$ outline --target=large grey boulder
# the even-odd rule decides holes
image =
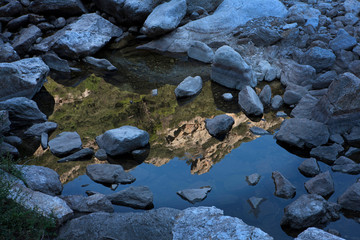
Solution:
[[[186,14],[187,5],[186,4],[186,0],[171,0],[171,1],[163,3],[156,7],[152,12],[147,18],[143,26],[140,31],[144,34],[151,37],[155,37],[166,33],[175,29]]]
[[[257,79],[256,79],[252,69],[245,61],[240,54],[230,47],[225,45],[219,48],[215,53],[214,61],[212,66],[211,77],[212,80],[226,87],[231,88],[237,89],[239,90],[248,85],[254,88],[257,84]]]
[[[58,157],[62,157],[67,156],[75,152],[80,150],[82,148],[82,144],[81,139],[78,133],[76,132],[63,132],[59,134],[54,138],[55,139],[50,140],[48,144],[50,149],[51,153]]]
[[[331,174],[327,171],[319,174],[309,180],[305,182],[305,187],[309,194],[317,194],[323,197],[329,197],[335,191],[334,188],[334,183]]]
[[[82,57],[94,54],[109,42],[114,37],[120,37],[122,34],[122,30],[97,14],[92,13],[82,15],[78,20],[68,25],[54,34],[44,39],[38,44],[34,46],[34,49],[44,52],[48,52],[51,48],[61,57],[76,59]]]
[[[344,210],[345,209],[351,211],[360,212],[360,182],[358,181],[352,185],[338,198],[338,202]]]
[[[238,98],[238,102],[240,106],[243,110],[245,114],[249,115],[260,116],[263,114],[264,110],[263,104],[261,102],[254,89],[249,86],[245,86],[240,92]]]
[[[58,239],[64,239],[81,240],[86,239],[90,240],[103,239],[136,239],[159,240],[165,240],[172,239],[172,229],[176,216],[179,214],[180,210],[168,208],[161,208],[159,209],[142,212],[116,213],[107,213],[103,212],[93,213],[77,218],[73,219],[60,228],[58,236]]]
[[[343,29],[340,29],[337,34],[336,38],[330,41],[329,44],[330,48],[335,52],[342,50],[351,50],[357,43],[357,42],[356,38],[353,37]]]
[[[87,197],[81,195],[77,195],[63,196],[61,198],[66,201],[66,202],[71,209],[76,212],[86,213],[99,212],[107,212],[111,213],[115,211],[112,204],[107,198],[105,195],[97,193],[97,194],[92,195]]]
[[[42,133],[50,133],[56,129],[58,125],[54,122],[43,122],[45,123],[41,123],[35,124],[33,125],[24,132],[25,135],[35,137],[41,137]]]
[[[269,240],[273,239],[272,237],[258,228],[245,224],[241,219],[233,217],[225,216],[223,215],[223,211],[214,207],[196,207],[183,210],[177,217],[172,231],[174,240],[193,239],[238,239]]]
[[[129,184],[135,181],[135,178],[129,173],[125,172],[122,166],[121,165],[109,164],[91,164],[93,165],[88,165],[86,168],[86,173],[93,181],[101,183],[110,184],[118,184],[116,183],[125,184]]]
[[[327,126],[319,122],[303,118],[294,118],[285,120],[281,126],[279,131],[275,134],[275,138],[280,141],[285,142],[288,144],[301,148],[306,148],[304,147],[311,148],[316,147],[327,143],[330,135]]]
[[[281,226],[290,228],[295,229],[303,229],[309,227],[328,224],[331,221],[339,219],[339,214],[340,206],[336,204],[331,202],[327,202],[324,198],[319,195],[315,194],[305,194],[284,208],[284,215],[281,221]]]
[[[94,154],[94,150],[91,148],[84,148],[63,158],[62,158],[56,162],[61,163],[72,161],[83,161],[90,160]]]
[[[271,16],[278,17],[285,17],[287,13],[286,7],[279,0],[270,0],[265,2],[261,0],[255,0],[251,1],[243,0],[224,0],[212,15],[191,22],[183,26],[166,36],[158,40],[156,40],[142,46],[141,48],[161,51],[178,52],[186,52],[194,41],[201,41],[208,44],[214,41],[222,41],[226,40],[228,34],[238,27],[243,25],[247,22],[252,19]]]
[[[31,48],[32,44],[34,44],[37,38],[38,38],[42,36],[42,32],[41,31],[37,26],[33,25],[29,27],[22,30],[19,35],[15,38],[12,45],[15,50],[16,50],[18,54],[23,55],[27,53]]]
[[[319,160],[331,165],[335,162],[338,157],[339,153],[343,151],[345,149],[340,145],[335,143],[329,146],[319,146],[315,148],[313,148],[310,152],[310,156],[317,158]]]
[[[307,95],[303,96],[296,106],[291,112],[290,115],[291,117],[300,118],[304,118],[311,119],[313,109],[319,101],[319,99],[315,97],[310,94],[305,94]]]
[[[35,191],[38,191],[50,195],[58,195],[62,193],[63,187],[58,174],[53,170],[49,168],[41,166],[29,165],[17,165],[17,167],[21,172],[22,176],[26,183],[29,188]]]
[[[306,51],[302,60],[302,64],[309,65],[315,68],[317,72],[330,68],[335,62],[336,57],[335,55],[331,50],[318,47],[313,47]]]
[[[134,187],[130,187],[121,191],[108,195],[107,196],[107,197],[113,204],[118,205],[131,207],[137,209],[150,209],[154,207],[153,204],[153,194],[147,186],[136,186]]]
[[[313,85],[311,84],[315,81],[316,75],[316,71],[314,67],[307,65],[303,65],[299,64],[292,60],[281,60],[282,66],[281,83],[286,86],[292,84],[307,87]]]
[[[198,76],[192,77],[190,76],[186,78],[176,87],[175,92],[176,97],[179,98],[190,97],[196,95],[201,92],[202,86],[202,80],[200,76]]]
[[[298,235],[298,237],[293,240],[317,240],[321,239],[332,240],[345,240],[345,239],[334,235],[325,231],[324,230],[313,227],[310,227]]]
[[[231,129],[234,123],[234,119],[232,117],[225,114],[220,115],[213,117],[215,118],[205,120],[205,126],[210,135],[215,137],[218,138],[223,138]]]
[[[265,85],[265,87],[264,87],[259,95],[259,98],[263,105],[266,106],[270,106],[271,102],[272,93],[271,88],[269,85]]]
[[[296,193],[296,189],[295,186],[290,183],[290,181],[285,178],[280,172],[275,171],[273,172],[272,173],[272,177],[274,181],[275,185],[275,192],[274,194],[279,197],[287,199],[292,198],[294,197]]]
[[[27,126],[37,123],[45,122],[47,119],[46,115],[42,113],[39,109],[37,105],[34,101],[24,97],[15,97],[17,98],[12,98],[5,101],[0,101],[0,110],[7,110],[9,113],[9,118],[11,122],[11,126],[12,128],[16,127],[20,127]]]
[[[298,169],[304,176],[309,177],[313,177],[319,174],[320,173],[320,169],[318,164],[315,158],[310,158],[306,159],[299,165]]]
[[[106,131],[105,133],[97,137],[96,136],[96,141],[100,148],[104,149],[108,155],[115,156],[127,153],[133,150],[146,146],[149,142],[149,134],[145,131],[132,126],[123,126],[119,128]]]
[[[11,62],[15,61],[20,60],[20,58],[18,54],[14,49],[10,43],[3,43],[1,39],[0,42],[0,62]]]
[[[87,11],[80,0],[36,0],[32,1],[29,7],[29,11],[39,14],[48,14],[60,16],[73,16],[80,15],[87,12]]]
[[[211,187],[201,187],[203,188],[195,189],[185,189],[177,192],[177,194],[186,200],[193,204],[197,202],[199,202],[203,200],[207,197],[207,193],[211,191]]]
[[[4,100],[9,99],[15,97],[26,97],[30,99],[38,92],[43,85],[49,72],[49,68],[40,58],[36,57],[34,58],[30,58],[24,59],[10,63],[0,63],[0,78],[2,79],[0,83],[0,100]]]
[[[191,45],[187,52],[189,57],[196,60],[206,63],[210,63],[213,62],[214,57],[214,53],[212,49],[206,44],[200,41],[194,41]]]

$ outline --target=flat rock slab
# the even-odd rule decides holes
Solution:
[[[115,184],[119,183],[122,184],[129,184],[135,181],[135,177],[134,177],[129,173],[125,172],[122,166],[121,165],[109,164],[94,164],[92,165],[88,165],[86,169],[86,173],[93,181],[101,183],[110,184]]]
[[[53,122],[46,122],[42,123],[36,124],[33,125],[24,132],[24,134],[28,136],[39,137],[44,133],[49,133],[55,130],[57,127],[58,126],[57,123]]]
[[[201,92],[202,86],[202,80],[200,76],[196,76],[194,77],[188,76],[190,77],[185,78],[177,87],[175,90],[175,94],[177,98],[191,97],[192,96],[196,95]]]
[[[59,134],[54,138],[55,139],[50,140],[48,144],[50,149],[51,153],[58,157],[62,157],[67,156],[77,151],[81,150],[82,146],[81,138],[77,132],[63,132]]]
[[[234,123],[234,119],[232,117],[225,114],[220,115],[213,117],[215,118],[205,120],[205,126],[210,135],[215,137],[218,138],[223,138],[231,129]]]
[[[90,148],[84,148],[72,154],[57,161],[59,163],[67,162],[72,161],[79,161],[90,160],[94,154],[94,150]]]
[[[211,187],[201,187],[203,188],[195,189],[187,189],[179,191],[176,193],[184,199],[188,201],[193,204],[197,202],[199,202],[203,200],[207,197],[207,193],[211,191]]]
[[[113,204],[118,205],[131,207],[137,209],[150,209],[154,207],[153,202],[153,194],[147,186],[137,186],[135,187],[130,187],[124,190],[108,195],[107,196],[107,197]]]
[[[275,170],[272,174],[272,177],[274,181],[275,185],[275,192],[274,194],[279,197],[287,199],[292,198],[294,197],[296,193],[296,189],[294,185],[291,184],[289,180],[288,180],[280,173],[276,171]]]
[[[250,130],[254,135],[267,135],[271,134],[271,133],[259,127],[253,126],[255,127],[251,127]]]
[[[87,197],[81,195],[77,195],[63,196],[62,199],[65,200],[68,205],[73,211],[85,213],[100,212],[107,212],[111,213],[115,211],[114,210],[112,203],[108,200],[106,196],[98,193]]]

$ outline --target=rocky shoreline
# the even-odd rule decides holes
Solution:
[[[305,177],[311,177],[304,185],[308,193],[299,197],[284,209],[284,216],[280,224],[284,228],[302,230],[309,228],[296,239],[314,239],[315,235],[325,239],[342,239],[311,227],[322,227],[338,219],[343,211],[349,211],[357,217],[360,212],[360,181],[348,187],[335,203],[326,200],[335,192],[332,177],[329,171],[321,173],[317,161],[321,161],[331,166],[332,171],[355,175],[360,174],[360,162],[358,158],[360,143],[360,48],[358,35],[360,3],[354,0],[336,1],[309,0],[304,2],[292,0],[250,1],[229,0],[197,1],[176,0],[168,1],[141,1],[123,0],[89,1],[7,0],[0,4],[0,134],[4,136],[0,151],[18,157],[22,154],[17,148],[25,138],[30,138],[59,158],[58,163],[89,160],[94,156],[101,161],[124,154],[130,154],[134,159],[146,157],[149,146],[149,133],[134,126],[124,126],[106,131],[95,139],[99,150],[84,147],[78,132],[63,132],[54,137],[50,135],[57,127],[57,123],[47,121],[47,117],[32,99],[41,88],[50,72],[69,74],[83,71],[75,66],[81,61],[105,71],[117,71],[116,67],[106,59],[91,57],[109,43],[122,44],[130,37],[149,41],[138,48],[170,53],[186,53],[189,58],[211,65],[210,79],[225,87],[238,90],[238,105],[249,118],[260,117],[267,111],[276,111],[285,106],[290,109],[290,117],[283,122],[275,138],[287,147],[294,148],[310,155],[298,168]],[[106,237],[117,240],[122,228],[113,231],[100,233],[98,228],[105,219],[138,223],[158,218],[160,226],[151,236],[147,233],[149,226],[123,233],[125,239],[155,239],[230,238],[247,239],[239,236],[252,236],[256,239],[272,239],[269,235],[256,228],[248,226],[238,219],[224,216],[220,209],[200,207],[182,210],[160,209],[134,214],[113,213],[112,203],[142,209],[153,209],[151,190],[145,186],[131,187],[107,196],[94,192],[88,192],[89,196],[61,196],[62,185],[56,172],[46,168],[33,166],[19,167],[25,176],[26,184],[15,178],[11,198],[27,200],[18,202],[29,208],[37,208],[45,215],[54,214],[60,227],[60,238],[78,239]],[[136,180],[119,165],[111,164],[96,164],[87,166],[87,173],[93,181],[111,185],[132,183]],[[234,118],[224,114],[205,120],[205,126],[210,135],[222,141],[234,125]],[[202,79],[198,76],[189,76],[175,88],[174,95],[179,99],[195,98],[202,90]],[[295,196],[296,189],[281,173],[274,171],[275,196],[290,199]],[[272,90],[269,85],[259,89],[259,82],[270,82],[280,80],[285,94],[272,96]],[[204,189],[186,189],[179,193],[183,198],[186,191],[191,195],[197,193],[202,197],[185,197],[189,202],[204,198]],[[77,232],[80,225],[101,235],[83,235]],[[204,223],[197,221],[200,216],[206,216],[206,228],[199,230]],[[253,128],[252,134],[268,134],[263,129]],[[224,100],[230,100],[234,97],[229,93],[223,95]],[[216,221],[220,227],[213,225],[211,221]],[[7,179],[14,178],[4,173]],[[92,225],[88,221],[100,222]],[[254,207],[257,200],[253,198]]]

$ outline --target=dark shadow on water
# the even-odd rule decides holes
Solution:
[[[298,148],[294,146],[293,146],[281,141],[276,141],[277,144],[286,150],[290,153],[298,156],[302,158],[309,158],[310,156],[310,149],[304,149]]]

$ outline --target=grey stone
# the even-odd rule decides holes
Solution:
[[[47,22],[42,22],[38,24],[37,23],[37,27],[40,29],[45,32],[51,30],[55,29],[55,26]],[[38,50],[38,48],[34,48],[37,50]],[[51,48],[46,49],[48,50]]]
[[[250,205],[253,209],[257,209],[260,204],[265,200],[264,198],[260,198],[256,197],[252,196],[254,197],[250,197],[248,200],[248,201]]]
[[[345,156],[347,157],[351,157],[360,153],[360,148],[351,147],[345,152]]]
[[[66,201],[67,204],[73,211],[78,212],[85,213],[102,212],[106,212],[110,213],[114,212],[114,209],[111,202],[107,198],[105,195],[101,194],[98,193],[87,197],[81,195],[77,195],[63,196],[62,199]]]
[[[21,31],[19,36],[15,38],[12,45],[15,50],[16,50],[18,54],[23,55],[27,53],[30,49],[32,45],[33,44],[34,44],[37,38],[42,36],[42,32],[41,31],[37,26],[33,25],[28,28],[24,29]]]
[[[72,161],[79,161],[90,160],[94,154],[94,150],[90,148],[84,148],[63,158],[62,158],[56,162],[60,163]]]
[[[61,183],[59,175],[53,170],[49,168],[41,166],[29,165],[17,165],[16,167],[20,170],[23,178],[30,189],[54,196],[55,195],[60,195],[63,189],[62,183]]]
[[[215,56],[213,50],[206,44],[202,42],[198,41],[194,41],[187,52],[189,57],[196,60],[206,63],[210,63],[213,62]]]
[[[339,219],[339,213],[340,207],[336,204],[331,202],[327,202],[324,198],[319,195],[315,194],[305,194],[284,208],[284,215],[281,221],[281,226],[285,227],[289,227],[293,229],[302,229],[313,226],[324,225],[328,224],[331,221]]]
[[[226,87],[231,88],[237,89],[239,90],[248,85],[254,88],[257,84],[257,79],[256,79],[252,69],[245,61],[240,54],[230,47],[225,45],[219,48],[215,53],[214,62],[212,66],[211,77],[212,80]]]
[[[251,127],[250,130],[254,135],[267,135],[271,134],[271,133],[259,127],[253,126],[255,127]]]
[[[27,14],[19,17],[12,19],[14,20],[9,21],[7,25],[6,26],[9,31],[13,32],[17,31],[22,27],[26,26],[28,24],[29,20],[29,15]]]
[[[320,229],[314,227],[310,227],[298,235],[298,237],[293,240],[317,240],[321,239],[332,240],[346,240],[343,238],[339,237]]]
[[[105,150],[103,149],[98,149],[100,150],[96,151],[95,156],[98,160],[103,161],[107,160],[107,158],[108,158]]]
[[[41,146],[43,150],[47,149],[48,145],[48,141],[49,137],[48,133],[44,132],[41,134]]]
[[[300,148],[304,148],[306,147],[311,148],[319,146],[323,144],[327,143],[330,135],[327,126],[321,123],[303,118],[293,118],[285,120],[281,126],[279,131],[275,134],[275,138],[278,140]]]
[[[253,173],[255,174],[252,174],[248,176],[246,176],[246,180],[249,185],[254,186],[259,182],[261,177],[258,173]]]
[[[343,151],[345,149],[340,145],[335,143],[329,146],[319,146],[315,148],[313,148],[310,152],[310,156],[315,157],[319,160],[331,165],[332,164],[333,164],[338,157],[339,153]]]
[[[311,86],[314,81],[316,77],[316,70],[312,66],[299,64],[292,60],[282,60],[282,66],[281,83],[286,86],[290,84],[293,84],[306,87]]]
[[[352,160],[346,157],[342,156],[338,158],[334,163],[334,165],[342,165],[352,164],[356,163]]]
[[[269,85],[265,85],[265,87],[264,87],[259,95],[259,97],[261,101],[264,106],[270,106],[271,102],[272,93],[271,91],[271,87]]]
[[[23,10],[23,8],[21,4],[17,1],[16,0],[14,1],[10,1],[6,4],[5,5],[0,7],[0,16],[3,17],[14,17],[20,15]]]
[[[351,211],[360,212],[360,182],[356,182],[347,189],[338,199],[338,203],[340,204],[342,208]]]
[[[9,117],[9,112],[5,110],[0,110],[0,133],[2,133],[2,134],[7,132],[10,131],[10,127],[11,123]]]
[[[55,139],[50,140],[48,144],[50,149],[51,153],[58,157],[62,157],[67,156],[75,152],[80,150],[82,148],[82,144],[81,139],[78,133],[76,132],[63,132],[59,134],[54,138]]]
[[[360,11],[360,3],[358,1],[354,0],[346,0],[344,3],[344,7],[347,13],[348,12],[353,13],[353,14],[358,15]]]
[[[225,101],[232,101],[233,99],[233,95],[230,93],[224,93],[222,96]]]
[[[263,104],[261,102],[254,89],[249,86],[245,86],[240,92],[238,102],[240,106],[243,110],[245,114],[250,115],[260,116],[263,114],[264,110]]]
[[[281,111],[279,111],[276,113],[276,117],[280,117],[285,118],[289,116],[285,113],[286,112]]]
[[[131,207],[137,209],[150,209],[154,207],[153,204],[153,195],[149,188],[146,186],[137,186],[133,187],[130,187],[124,190],[108,195],[107,196],[107,197],[113,204],[118,205]]]
[[[193,204],[197,202],[200,202],[206,198],[208,193],[211,191],[211,187],[202,187],[198,189],[187,189],[179,191],[176,193],[184,199],[188,201]]]
[[[275,187],[275,192],[274,194],[279,197],[287,199],[292,198],[294,197],[296,193],[296,189],[295,186],[294,186],[279,172],[276,171],[272,172],[272,177],[274,181]]]
[[[353,161],[352,160],[345,157],[340,157],[331,168],[334,172],[341,172],[343,173],[355,175],[360,174],[360,164],[358,164]],[[347,162],[343,161],[337,161],[341,159],[342,158],[344,158],[348,160]]]
[[[354,126],[349,132],[343,135],[347,143],[352,146],[359,147],[360,145],[360,126]]]
[[[328,71],[318,76],[312,84],[313,89],[321,89],[329,87],[329,86],[338,76],[336,72],[337,71]]]
[[[42,133],[50,133],[56,129],[58,125],[54,122],[43,122],[45,123],[41,123],[35,124],[33,125],[24,132],[25,135],[30,136],[37,137],[41,137]]]
[[[20,60],[20,58],[18,54],[14,49],[10,43],[3,43],[1,39],[0,42],[0,62],[11,62],[15,61]]]
[[[88,56],[83,59],[84,61],[85,62],[98,68],[103,69],[110,71],[114,71],[118,69],[113,65],[106,59],[99,59],[89,56]]]
[[[291,117],[300,118],[304,118],[311,119],[312,113],[313,108],[315,107],[319,100],[319,99],[309,94],[306,94],[305,96],[301,98],[301,99],[294,109],[291,111],[290,115]]]
[[[285,92],[283,96],[284,103],[288,105],[293,105],[299,103],[300,101],[308,92],[306,88],[301,86],[291,84],[287,86]]]
[[[220,138],[224,137],[231,129],[234,123],[234,119],[232,117],[225,114],[220,115],[213,117],[215,118],[205,120],[205,126],[210,135],[215,137]]]
[[[179,25],[181,20],[182,20],[186,13],[187,6],[186,4],[186,0],[171,0],[171,1],[163,3],[156,7],[147,18],[143,26],[140,31],[142,33],[148,36],[153,37],[161,35],[171,31],[175,29]]]
[[[29,6],[29,10],[34,13],[43,14],[48,14],[60,16],[75,16],[83,14],[87,12],[81,1],[77,0],[33,0]]]
[[[190,77],[187,77],[179,84],[175,90],[175,94],[177,98],[191,97],[192,96],[196,95],[201,92],[202,86],[202,80],[200,76],[196,76],[194,77],[188,76]]]
[[[317,72],[330,68],[335,62],[336,57],[334,53],[331,50],[325,49],[318,47],[313,47],[306,51],[302,60],[302,64],[309,65],[315,68]]]
[[[62,28],[66,25],[66,21],[64,17],[60,17],[56,19],[53,24],[55,28]]]
[[[337,34],[336,38],[335,38],[329,42],[329,45],[330,47],[334,52],[342,50],[351,50],[357,43],[357,42],[356,38],[353,37],[347,32],[343,29],[340,29]]]
[[[109,164],[95,164],[91,165],[86,166],[86,173],[93,181],[101,183],[110,184],[114,184],[118,183],[123,184],[129,184],[135,181],[135,178],[129,173],[125,172],[122,166],[121,165]]]
[[[223,215],[223,211],[214,207],[199,207],[195,208],[189,208],[182,211],[177,217],[172,231],[173,235],[173,240],[194,239],[239,239],[243,240],[247,239],[260,240],[272,240],[273,238],[258,228],[246,224],[240,219]]]
[[[9,154],[16,158],[17,157],[20,155],[18,149],[12,145],[5,142],[1,142],[0,145],[0,156],[4,155],[8,155]]]
[[[305,159],[299,166],[298,169],[304,176],[309,177],[313,177],[319,174],[320,172],[320,168],[315,158],[307,158],[309,159]]]
[[[42,57],[43,60],[48,66],[51,70],[54,70],[59,72],[70,73],[70,67],[67,60],[63,59],[60,58],[57,54],[53,52],[51,52],[44,54]]]
[[[277,110],[281,108],[283,104],[283,99],[280,95],[276,95],[272,98],[271,103],[271,107],[273,110]]]
[[[0,92],[0,100],[4,100],[9,99],[15,97],[26,97],[30,99],[39,91],[46,79],[46,77],[49,72],[49,67],[40,59],[42,58],[29,58],[10,63],[0,63],[0,77],[2,80],[0,84],[1,91]]]
[[[3,141],[9,144],[17,147],[18,146],[19,146],[23,143],[22,139],[16,136],[7,136],[3,138]]]
[[[331,174],[327,171],[319,174],[314,177],[306,182],[304,184],[307,191],[311,194],[317,194],[324,197],[324,198],[327,197],[331,196],[334,192],[334,183]]]
[[[249,37],[256,46],[267,46],[272,45],[279,41],[282,38],[278,31],[278,30],[263,26],[261,26],[256,28],[255,28]]]
[[[9,118],[11,122],[11,127],[13,128],[17,127],[28,126],[35,123],[45,122],[47,120],[46,115],[42,113],[39,109],[37,105],[34,101],[24,97],[15,97],[17,98],[12,98],[5,101],[0,102],[0,109],[9,111]]]
[[[315,19],[319,22],[319,17],[322,13],[317,9],[313,8],[307,4],[302,2],[298,2],[289,8],[289,9],[287,17],[288,21],[293,22],[304,23],[310,20]],[[319,26],[315,25],[314,27],[315,29]]]
[[[340,145],[343,145],[344,144],[344,140],[342,136],[339,134],[332,134],[330,137],[330,139],[331,141]]]

